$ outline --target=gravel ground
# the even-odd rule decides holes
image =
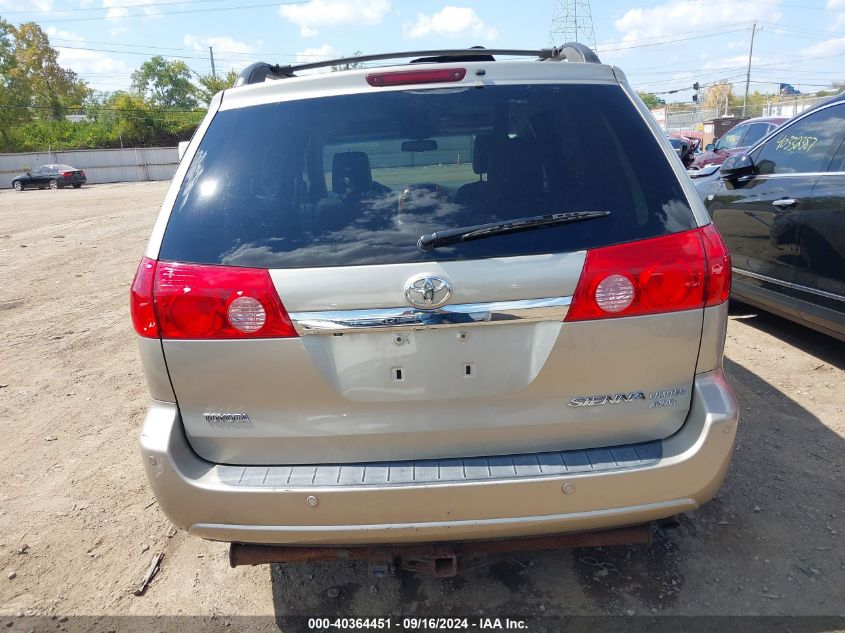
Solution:
[[[365,567],[351,563],[229,569],[225,545],[197,540],[173,529],[156,505],[144,477],[135,441],[147,399],[127,311],[127,290],[167,185],[163,183],[90,186],[80,190],[0,192],[0,469],[0,621],[17,630],[17,614],[45,616],[134,614],[214,616],[217,624],[234,615],[273,615],[283,629],[288,615],[476,614],[501,615],[659,614],[664,615],[845,615],[845,485],[842,474],[845,461],[845,345],[791,323],[742,305],[734,305],[728,333],[726,367],[742,409],[736,456],[725,486],[714,501],[682,519],[678,530],[659,533],[654,545],[495,556],[460,578],[443,581],[402,574],[381,579],[368,578]],[[131,594],[156,552],[165,552],[161,570],[144,597]],[[591,557],[614,565],[607,573],[589,564]]]

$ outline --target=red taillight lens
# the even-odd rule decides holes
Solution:
[[[381,87],[414,84],[452,82],[461,81],[466,75],[466,68],[439,68],[431,70],[416,70],[375,73],[367,74],[366,79],[369,84],[374,87]]]
[[[130,308],[133,324],[137,333],[143,337],[158,338],[159,332],[153,300],[153,290],[157,261],[144,257],[140,263],[131,287],[130,296]]]
[[[700,230],[704,245],[707,262],[707,272],[705,306],[719,305],[727,300],[730,294],[732,274],[730,256],[727,248],[714,224],[710,224]]]
[[[72,175],[72,172],[62,171],[64,172],[60,172],[60,175],[63,177],[67,177]]]
[[[296,332],[282,303],[277,294],[267,270],[164,262],[159,262],[155,272],[154,298],[161,336],[166,339],[221,339],[297,337]]]
[[[621,317],[701,308],[704,304],[706,259],[700,231],[696,229],[655,238],[595,249],[588,252],[581,276],[565,321],[574,321]]]

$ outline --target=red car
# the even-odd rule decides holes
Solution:
[[[727,157],[744,150],[756,143],[788,119],[784,118],[773,117],[760,117],[748,119],[734,126],[713,144],[708,145],[705,151],[698,155],[688,169],[700,169],[709,165],[721,165]]]

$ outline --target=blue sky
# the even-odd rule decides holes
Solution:
[[[93,88],[111,90],[128,88],[130,72],[148,57],[157,54],[183,59],[195,72],[209,73],[208,45],[214,48],[218,72],[241,67],[254,60],[288,63],[344,54],[472,45],[529,48],[547,46],[556,0],[527,0],[500,2],[469,0],[279,0],[25,0],[0,0],[0,16],[14,23],[30,20],[39,21],[61,53],[60,62],[78,72]],[[635,88],[658,92],[683,88],[678,94],[664,96],[668,101],[689,99],[692,82],[706,83],[725,78],[736,82],[741,93],[753,20],[758,20],[752,71],[752,90],[775,91],[779,82],[789,83],[808,93],[845,78],[845,0],[592,0],[592,16],[600,58],[623,68]]]

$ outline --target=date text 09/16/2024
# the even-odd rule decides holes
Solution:
[[[527,630],[528,626],[526,620],[520,619],[485,617],[466,618],[458,617],[451,618],[441,617],[406,617],[399,619],[380,617],[372,618],[308,618],[308,629],[312,631],[351,630],[375,630],[379,631],[402,630]]]

